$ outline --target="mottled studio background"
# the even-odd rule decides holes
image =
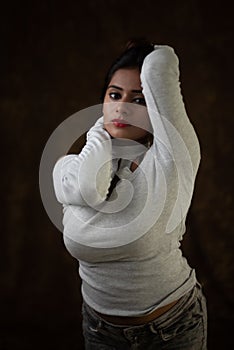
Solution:
[[[92,0],[80,1],[8,1],[1,4],[0,24],[2,37],[0,43],[1,117],[1,244],[0,267],[1,271],[0,286],[0,350],[49,349],[53,350],[82,349],[80,281],[77,275],[77,264],[66,251],[63,245],[61,233],[53,226],[44,209],[40,197],[38,181],[38,171],[41,154],[48,138],[58,124],[77,111],[99,102],[99,95],[106,69],[130,36],[145,36],[156,43],[173,45],[180,58],[181,78],[184,97],[188,112],[199,136],[202,152],[202,160],[196,184],[196,190],[187,223],[188,229],[184,244],[184,253],[196,269],[208,300],[209,322],[209,349],[231,349],[233,345],[233,205],[233,152],[232,148],[233,130],[233,69],[232,12],[224,1],[152,1]]]

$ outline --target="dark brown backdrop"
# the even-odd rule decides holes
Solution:
[[[173,45],[180,58],[182,87],[187,110],[200,138],[202,153],[202,160],[196,184],[196,190],[187,223],[188,229],[184,244],[184,251],[190,262],[196,269],[208,300],[209,322],[209,349],[231,349],[233,313],[233,266],[232,187],[233,171],[232,144],[233,120],[231,95],[233,83],[231,11],[224,2],[188,1],[128,1],[105,0],[87,1],[9,1],[1,7],[1,82],[2,86],[1,101],[2,150],[1,157],[1,247],[0,266],[1,270],[0,289],[1,304],[0,335],[0,349],[8,350],[49,349],[83,349],[81,333],[80,298],[80,282],[77,275],[77,264],[66,251],[62,242],[62,235],[51,223],[43,207],[39,194],[38,173],[40,158],[47,139],[58,124],[77,111],[99,102],[99,94],[107,67],[127,39],[132,36],[145,36],[157,43]]]

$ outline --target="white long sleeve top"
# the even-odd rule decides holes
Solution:
[[[64,241],[68,250],[79,262],[79,271],[82,282],[82,292],[84,300],[96,310],[104,314],[124,316],[138,316],[149,313],[155,309],[178,299],[192,288],[196,282],[195,271],[189,266],[180,249],[180,241],[185,231],[185,222],[194,190],[194,184],[200,160],[200,150],[197,137],[187,115],[181,94],[179,78],[179,61],[173,49],[168,46],[155,46],[155,50],[145,58],[141,73],[141,79],[145,100],[153,130],[154,140],[150,148],[134,143],[119,149],[107,131],[103,129],[103,117],[99,118],[87,135],[87,142],[79,155],[68,155],[58,160],[54,168],[53,175],[55,193],[58,200],[63,206]],[[115,174],[121,179],[108,199],[107,198],[111,182]],[[129,165],[139,154],[142,160],[137,169],[132,172]],[[123,158],[119,166],[118,158]]]

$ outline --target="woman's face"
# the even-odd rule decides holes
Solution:
[[[146,137],[152,129],[147,110],[144,97],[142,91],[139,69],[135,68],[123,68],[125,69],[120,69],[115,72],[108,86],[105,94],[103,107],[104,123],[105,128],[113,138],[122,138],[134,140],[138,140],[145,139]]]

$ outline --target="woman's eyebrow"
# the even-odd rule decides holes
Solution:
[[[123,91],[123,88],[119,87],[115,85],[109,85],[108,88],[113,88],[117,89],[121,91]],[[131,90],[131,92],[138,93],[142,93],[142,90]]]

